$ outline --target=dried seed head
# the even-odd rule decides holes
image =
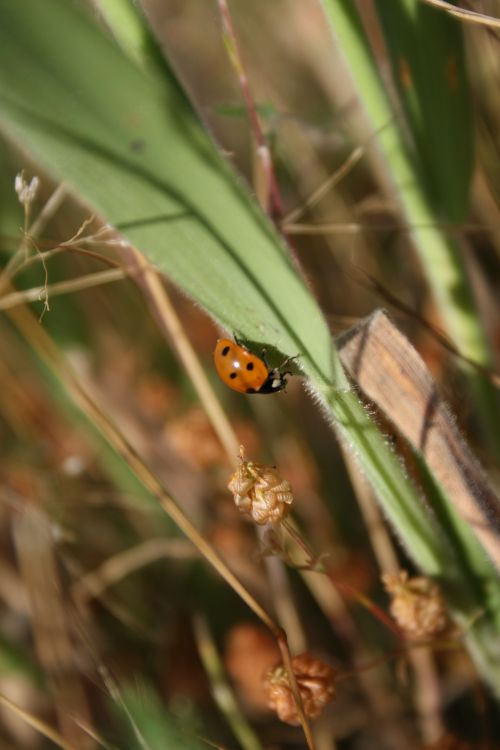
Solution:
[[[292,658],[292,668],[295,675],[304,710],[305,716],[310,719],[318,718],[324,707],[335,697],[334,671],[330,666],[319,660],[314,658],[307,652]],[[280,664],[267,672],[264,679],[264,686],[267,693],[269,708],[276,712],[281,721],[296,726],[300,723],[298,711],[291,688],[288,674],[284,666]]]
[[[15,176],[15,190],[18,196],[18,198],[21,204],[26,207],[30,206],[34,200],[38,191],[39,185],[39,178],[35,175],[28,184],[22,171]]]
[[[445,631],[449,624],[449,619],[444,599],[440,590],[436,584],[428,578],[424,577],[409,578],[407,571],[401,571],[396,574],[386,574],[382,578],[385,587],[391,598],[390,611],[397,623],[408,636],[419,638],[425,638],[435,636]]]
[[[289,510],[293,501],[293,496],[290,485],[287,481],[280,476],[274,467],[268,467],[249,461],[244,461],[244,448],[240,446],[240,464],[232,476],[228,484],[228,488],[234,497],[235,504],[241,512],[251,517],[257,524],[261,525],[280,522]]]

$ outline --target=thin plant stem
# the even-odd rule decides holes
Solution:
[[[161,559],[192,559],[196,554],[188,543],[182,539],[151,538],[138,545],[120,552],[108,558],[94,570],[86,573],[72,586],[72,596],[79,601],[86,601],[92,598],[97,598],[108,588],[134,572]]]
[[[339,168],[318,187],[305,201],[302,205],[292,210],[283,218],[282,225],[282,229],[285,233],[289,233],[289,225],[296,225],[298,220],[310,209],[314,207],[320,200],[342,180],[363,157],[365,150],[362,146],[357,146],[351,153]]]
[[[422,737],[427,742],[435,742],[444,732],[444,725],[441,712],[441,697],[439,687],[439,679],[430,648],[424,646],[417,651],[409,650],[408,657],[415,673],[415,683],[413,695],[419,719]],[[373,552],[382,573],[395,573],[399,568],[398,558],[395,548],[369,485],[360,474],[350,453],[345,447],[341,446],[346,465],[371,544]]]
[[[0,693],[0,704],[16,715],[23,721],[63,750],[79,750],[76,746],[68,742],[54,729],[49,725],[11,701]]]
[[[257,148],[257,157],[263,160],[263,168],[268,176],[270,193],[273,203],[273,207],[279,216],[283,216],[283,205],[270,154],[269,146],[265,137],[244,66],[230,11],[226,0],[218,0],[219,9],[223,23],[224,33],[224,38],[230,59],[237,74]]]
[[[411,233],[414,229],[439,229],[448,234],[467,233],[475,233],[496,234],[500,233],[500,229],[480,223],[466,223],[456,224],[448,222],[434,222],[415,224],[410,225],[397,222],[385,223],[337,222],[327,222],[314,224],[290,222],[282,223],[282,231],[287,235],[317,235],[322,236],[332,234],[357,234],[375,232]]]
[[[126,279],[129,275],[125,269],[117,268],[85,275],[78,278],[32,288],[25,290],[12,292],[0,298],[0,310],[3,310],[28,303],[38,301],[46,302],[52,296],[67,294]]]
[[[124,435],[101,409],[82,385],[76,375],[62,356],[45,330],[41,328],[29,310],[23,306],[6,311],[11,320],[44,363],[63,386],[72,401],[128,465],[137,478],[158,502],[160,506],[194,545],[205,559],[268,628],[277,640],[288,675],[301,723],[309,749],[314,750],[315,746],[308,720],[305,716],[295,676],[293,672],[290,653],[285,632],[242,584],[211,545],[206,540],[167,491],[161,482],[143,460]]]
[[[219,9],[223,23],[224,39],[230,60],[236,72],[244,100],[256,146],[256,156],[259,161],[263,175],[267,182],[267,186],[264,191],[265,194],[269,193],[273,209],[271,217],[277,216],[280,220],[284,214],[284,204],[275,172],[271,155],[271,151],[262,127],[243,62],[238,40],[227,0],[218,0]],[[305,279],[305,275],[300,262],[295,245],[290,238],[283,234],[285,238],[288,251],[292,261],[298,273]],[[260,186],[256,186],[258,194],[262,192]]]
[[[236,466],[238,462],[239,441],[210,383],[179,318],[158,273],[134,247],[119,251],[127,261],[136,267],[136,280],[149,304],[154,317],[162,333],[175,350],[190,378],[197,392],[204,409],[226,453],[230,464]]]
[[[67,189],[65,183],[61,182],[56,188],[44,205],[38,215],[29,228],[28,232],[30,236],[35,237],[40,233],[50,220],[57,213],[67,196]]]
[[[299,569],[312,571],[324,574],[334,587],[351,599],[356,601],[369,611],[393,633],[400,639],[401,633],[394,623],[387,615],[384,611],[368,598],[349,585],[336,579],[326,570],[322,563],[315,562],[314,557],[307,544],[294,525],[289,520],[285,519],[282,524],[297,545],[305,555],[308,562],[303,566],[299,566]]]
[[[421,0],[419,1],[442,10],[456,18],[462,21],[496,28],[500,28],[500,19],[494,17],[486,14],[460,8],[444,0]]]
[[[0,292],[2,291],[5,280],[11,278],[23,264],[27,260],[26,255],[26,249],[29,237],[34,237],[38,232],[42,231],[43,228],[56,212],[59,208],[66,194],[66,190],[62,182],[52,194],[47,201],[39,214],[33,224],[29,228],[29,212],[26,206],[24,216],[24,236],[15,253],[13,254],[0,274]]]

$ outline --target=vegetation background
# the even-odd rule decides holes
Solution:
[[[456,6],[415,0],[219,0],[0,1],[0,227],[2,258],[0,281],[2,500],[0,507],[0,741],[5,748],[313,748],[498,748],[500,687],[498,547],[499,363],[499,39],[498,2],[486,0]],[[290,650],[293,655],[308,650],[336,668],[336,698],[312,728],[281,724],[268,708],[260,677]],[[430,576],[442,586],[455,624],[448,634],[414,646],[392,627],[380,575],[401,569]],[[248,458],[275,467],[294,489],[293,523],[262,534],[236,510],[227,486],[243,444]],[[281,395],[247,397],[230,391],[214,374],[211,352],[220,333],[237,335],[252,348],[268,347],[273,365],[298,354],[295,376]],[[379,317],[365,318],[385,307],[404,336]],[[348,349],[360,330],[363,344],[349,364]]]

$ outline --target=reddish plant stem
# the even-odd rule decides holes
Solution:
[[[362,594],[348,584],[341,582],[329,573],[323,564],[319,565],[315,562],[315,558],[305,541],[292,525],[286,520],[281,523],[297,545],[304,553],[308,562],[306,565],[296,566],[300,569],[314,571],[325,574],[331,582],[333,586],[346,596],[356,601],[371,613],[395,635],[400,640],[403,638],[400,630],[392,620],[380,607],[367,597]]]
[[[230,11],[226,0],[218,0],[228,52],[232,63],[237,73],[240,86],[250,123],[251,128],[257,147],[257,151],[266,171],[269,181],[271,198],[273,203],[272,212],[280,218],[284,217],[284,209],[270,154],[269,146],[261,124],[246,72],[242,62],[242,58]],[[264,158],[263,153],[267,154]]]

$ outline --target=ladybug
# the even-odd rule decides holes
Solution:
[[[219,339],[214,350],[214,361],[216,370],[219,376],[228,387],[240,393],[253,394],[267,394],[279,392],[285,388],[287,383],[286,375],[293,374],[289,371],[282,371],[283,366],[296,357],[291,357],[286,359],[279,368],[270,369],[264,358],[264,351],[259,358],[238,341],[234,342],[228,339]]]

